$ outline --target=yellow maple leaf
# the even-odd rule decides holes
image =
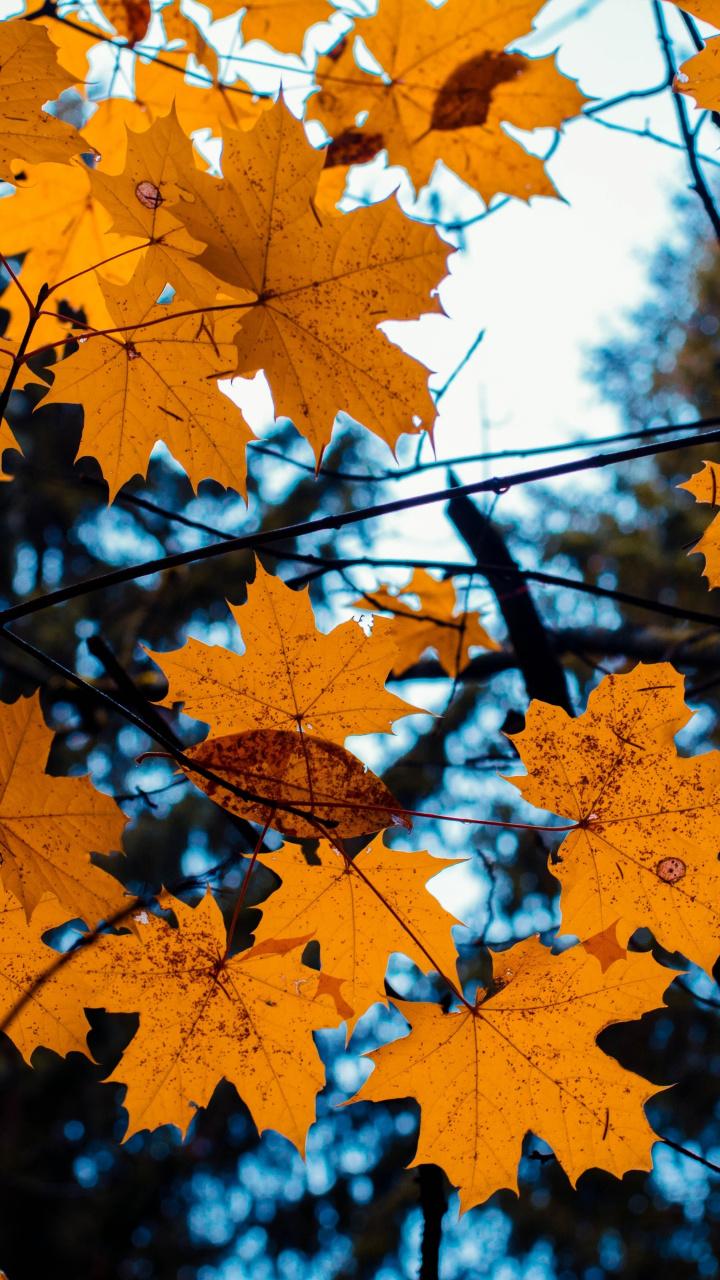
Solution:
[[[127,1085],[128,1136],[141,1129],[174,1123],[184,1135],[198,1107],[206,1106],[221,1078],[234,1083],[261,1133],[271,1128],[285,1135],[302,1153],[308,1128],[315,1118],[315,1097],[324,1083],[324,1070],[312,1037],[313,1030],[339,1024],[345,1009],[338,984],[300,963],[300,952],[305,939],[285,940],[275,948],[259,947],[228,957],[226,933],[222,915],[210,892],[195,909],[168,895],[162,905],[172,908],[179,925],[175,929],[158,917],[141,912],[135,919],[137,935],[103,936],[76,954],[68,968],[74,966],[88,992],[95,991],[94,1003],[110,1012],[137,1012],[140,1016],[139,1030],[109,1080]]]
[[[225,127],[240,129],[251,127],[264,107],[263,99],[255,99],[251,90],[236,84],[226,85],[215,79],[208,79],[202,69],[186,65],[183,76],[166,64],[175,62],[179,55],[163,52],[162,61],[138,62],[135,69],[135,91],[137,101],[155,118],[166,115],[173,103],[182,129],[188,134],[202,128],[209,128],[216,137]]]
[[[243,655],[190,638],[182,649],[166,653],[149,652],[168,680],[169,689],[163,705],[181,704],[186,714],[209,725],[212,738],[254,729],[293,729],[342,744],[348,735],[390,731],[394,720],[419,710],[385,689],[384,682],[398,660],[390,622],[378,618],[369,637],[355,621],[346,621],[326,635],[318,631],[307,591],[293,591],[258,565],[255,580],[248,588],[247,604],[228,607],[241,632],[246,651]]]
[[[0,22],[0,177],[12,181],[13,173],[24,163],[37,163],[45,161],[66,162],[83,148],[80,137],[69,125],[41,110],[43,103],[56,98],[73,83],[72,78],[59,66],[55,47],[42,26],[16,18]]]
[[[461,922],[444,910],[425,884],[447,868],[458,865],[457,860],[436,858],[425,852],[406,852],[388,848],[379,837],[349,861],[327,841],[321,841],[315,855],[320,860],[309,865],[301,850],[287,846],[267,856],[267,864],[283,881],[279,889],[262,905],[263,917],[254,934],[258,944],[287,936],[310,935],[320,942],[321,965],[343,980],[343,992],[354,1013],[347,1023],[350,1030],[370,1005],[387,999],[384,982],[389,956],[397,951],[412,959],[425,974],[436,968],[456,982],[457,956],[450,927]]]
[[[716,112],[720,107],[720,37],[715,37],[708,40],[705,47],[682,65],[675,78],[674,89],[693,98],[697,107]],[[681,8],[716,27],[720,27],[720,0],[692,0],[688,3],[672,0]]]
[[[720,838],[720,751],[685,759],[678,755],[673,736],[691,719],[683,700],[683,679],[669,663],[639,664],[628,674],[606,676],[590,695],[586,712],[574,720],[561,708],[534,701],[528,710],[525,730],[511,737],[529,774],[510,780],[531,804],[567,817],[578,826],[565,838],[551,871],[561,882],[562,930],[584,939],[601,932],[617,919],[619,941],[624,946],[637,927],[649,927],[662,947],[678,951],[710,972],[720,950],[720,866],[717,855]]]
[[[501,647],[481,625],[477,616],[464,610],[458,612],[457,592],[452,580],[439,581],[426,571],[418,568],[406,586],[393,590],[383,584],[355,600],[355,606],[366,611],[390,611],[393,615],[393,628],[400,656],[397,672],[401,673],[417,662],[426,650],[435,649],[443,668],[454,677],[466,666],[473,646],[498,651]],[[409,595],[420,597],[417,607],[402,598]]]
[[[109,172],[120,172],[124,166],[126,153],[126,131],[143,132],[157,119],[167,116],[173,105],[181,128],[188,135],[201,128],[210,128],[213,134],[219,135],[224,127],[250,128],[263,108],[262,100],[256,100],[250,90],[208,79],[202,68],[187,65],[186,52],[163,52],[162,61],[137,61],[134,69],[135,99],[112,97],[96,103],[93,116],[83,127],[83,138],[102,156],[103,166]]]
[[[587,1168],[602,1168],[619,1177],[630,1169],[651,1169],[651,1146],[655,1138],[642,1109],[658,1087],[628,1071],[598,1048],[596,1038],[606,1026],[640,1017],[661,1004],[663,993],[676,974],[657,965],[649,954],[630,954],[601,974],[596,959],[579,946],[554,956],[533,937],[492,958],[498,991],[483,1003],[446,1015],[438,1005],[395,1001],[412,1028],[410,1034],[372,1053],[375,1070],[353,1101],[416,1097],[422,1110],[418,1146],[412,1165],[439,1164],[459,1191],[462,1212],[485,1201],[493,1192],[505,1187],[517,1190],[517,1166],[528,1129],[551,1146],[573,1185]]]
[[[198,307],[212,304],[217,293],[217,283],[194,259],[203,245],[192,238],[168,210],[168,206],[186,192],[196,165],[192,144],[180,125],[174,107],[168,115],[154,120],[150,127],[141,132],[127,131],[127,151],[122,172],[112,173],[96,168],[89,173],[93,194],[112,216],[112,230],[120,235],[135,238],[138,266],[141,262],[148,287],[154,286],[156,298],[168,282],[175,289],[177,296]]]
[[[31,922],[27,921],[25,913],[15,898],[0,888],[0,1018],[6,1032],[28,1063],[35,1049],[41,1046],[63,1055],[73,1051],[89,1054],[86,1040],[88,1025],[84,1012],[84,991],[76,986],[67,969],[48,975],[59,955],[42,940],[43,934],[67,921],[69,913],[55,898],[45,897],[38,903]],[[19,996],[28,992],[28,1000],[19,1008]]]
[[[427,389],[427,370],[400,353],[376,326],[387,319],[406,320],[440,307],[430,294],[442,275],[447,251],[433,229],[405,217],[394,200],[342,216],[319,214],[313,196],[325,156],[308,145],[303,128],[280,103],[261,114],[253,130],[224,132],[222,181],[196,171],[192,178],[192,199],[178,198],[170,210],[194,238],[207,244],[198,262],[227,287],[254,291],[258,301],[239,317],[237,373],[249,374],[263,368],[270,384],[277,415],[289,416],[320,458],[331,434],[336,413],[341,410],[365,424],[393,448],[400,434],[431,426],[435,411]]]
[[[542,162],[506,133],[505,123],[527,130],[543,127],[558,128],[580,112],[585,100],[574,82],[559,73],[552,58],[531,58],[504,50],[529,31],[539,7],[538,0],[527,0],[509,5],[503,0],[447,0],[439,9],[422,0],[381,0],[377,16],[357,23],[357,29],[385,75],[363,72],[354,60],[352,39],[320,60],[316,75],[322,91],[309,105],[309,116],[320,119],[333,139],[329,152],[329,169],[368,160],[385,148],[391,165],[404,165],[417,189],[428,181],[436,161],[441,160],[489,201],[498,191],[524,199],[557,194]],[[369,113],[361,127],[355,121],[360,112]]]
[[[720,0],[670,0],[679,8],[699,19],[716,27],[720,27]]]
[[[45,164],[34,166],[22,181],[16,181],[14,195],[0,200],[0,243],[6,256],[24,255],[21,273],[22,284],[32,301],[38,297],[41,286],[67,281],[46,303],[33,332],[33,347],[56,341],[69,333],[69,319],[55,319],[52,313],[62,301],[83,314],[90,325],[101,329],[110,326],[112,321],[95,267],[106,259],[122,252],[129,242],[109,232],[110,217],[92,195],[89,172],[84,165],[72,163],[67,165]],[[28,319],[27,303],[11,280],[3,296],[3,305],[11,313],[3,341],[21,339]],[[137,260],[132,253],[102,267],[104,277],[117,282],[129,279]]]
[[[0,706],[0,880],[21,902],[29,918],[47,892],[55,896],[73,913],[92,925],[115,914],[126,902],[122,884],[90,861],[90,853],[120,850],[122,832],[127,820],[115,801],[97,791],[87,777],[52,777],[44,771],[53,736],[44,721],[38,695]]]
[[[104,33],[87,19],[83,20],[82,27],[59,21],[53,13],[44,14],[33,20],[33,25],[45,29],[48,33],[56,52],[57,60],[70,77],[70,84],[83,85],[88,75],[88,53],[98,42]]]
[[[279,50],[289,52],[300,52],[307,29],[312,25],[329,19],[336,10],[325,0],[248,0],[243,6],[242,32],[244,40],[261,39]],[[234,0],[212,0],[211,7],[216,18],[235,11],[238,7]]]
[[[82,404],[85,422],[78,456],[93,456],[99,461],[112,498],[133,475],[146,473],[152,447],[162,439],[196,488],[202,479],[212,478],[221,484],[245,493],[245,449],[252,435],[239,410],[217,387],[217,380],[233,369],[232,322],[222,313],[187,312],[182,304],[152,305],[146,288],[136,275],[128,286],[100,285],[117,332],[81,338],[78,350],[54,367],[54,382],[42,403]]]
[[[706,503],[714,507],[720,506],[720,464],[704,460],[702,469],[677,487],[689,491],[698,503]],[[702,554],[705,558],[704,574],[711,589],[720,585],[720,516],[715,516],[706,531],[693,547],[689,554]]]

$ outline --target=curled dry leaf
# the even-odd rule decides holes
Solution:
[[[295,840],[325,835],[339,839],[368,834],[396,824],[408,828],[412,825],[385,784],[339,744],[305,734],[284,730],[255,730],[208,740],[184,752],[187,756],[245,793],[246,799],[186,768],[191,781],[224,808],[254,822],[270,826]]]
[[[324,1084],[324,1070],[311,1034],[319,1028],[338,1025],[348,1011],[338,982],[301,964],[302,938],[286,939],[272,947],[259,947],[228,957],[225,925],[219,908],[209,892],[195,909],[167,895],[161,905],[171,908],[179,925],[175,929],[159,917],[142,912],[135,921],[137,935],[103,936],[78,952],[68,967],[85,986],[87,1006],[140,1014],[139,1029],[109,1080],[127,1085],[128,1136],[141,1129],[174,1123],[184,1135],[198,1107],[206,1106],[221,1078],[234,1084],[261,1132],[274,1128],[303,1151],[307,1131],[315,1116],[315,1097]]]
[[[578,823],[560,846],[559,859],[549,869],[561,882],[562,931],[584,939],[601,932],[617,920],[619,941],[623,946],[638,927],[649,927],[663,948],[679,952],[710,972],[720,952],[720,751],[689,758],[679,756],[673,737],[691,718],[683,700],[683,678],[669,663],[639,664],[628,674],[606,676],[590,695],[586,712],[573,720],[560,708],[533,701],[527,715],[525,729],[512,739],[529,774],[510,780],[530,803]]]
[[[438,969],[456,983],[457,955],[451,934],[452,925],[462,923],[446,912],[425,884],[445,869],[458,865],[457,860],[435,858],[426,852],[406,852],[389,848],[378,838],[350,860],[326,841],[321,841],[316,852],[317,861],[309,865],[301,851],[288,846],[267,856],[267,864],[282,880],[281,886],[262,906],[263,916],[255,932],[256,943],[306,933],[320,942],[321,965],[344,980],[344,994],[354,1012],[348,1022],[350,1030],[372,1003],[386,1000],[384,980],[390,954],[398,951],[409,957],[425,973]]]
[[[438,1005],[395,1001],[412,1028],[409,1035],[370,1054],[376,1068],[355,1099],[417,1098],[421,1109],[420,1135],[413,1165],[439,1164],[460,1192],[461,1209],[466,1211],[503,1187],[517,1190],[517,1168],[527,1130],[549,1143],[573,1184],[588,1168],[602,1168],[619,1177],[631,1169],[651,1169],[651,1146],[655,1138],[642,1108],[658,1088],[622,1067],[597,1046],[597,1036],[606,1026],[636,1018],[661,1005],[663,993],[676,974],[659,966],[649,954],[630,954],[601,974],[596,958],[578,946],[555,956],[533,938],[492,956],[496,993],[479,1005],[446,1015]]]
[[[418,709],[385,689],[383,684],[397,663],[398,653],[389,622],[378,618],[369,637],[354,620],[340,624],[327,635],[318,631],[308,591],[294,591],[257,564],[255,581],[249,585],[246,605],[228,606],[243,635],[244,655],[190,639],[182,649],[167,653],[149,653],[167,677],[169,688],[164,705],[182,704],[186,714],[209,725],[212,737],[253,729],[294,729],[342,744],[348,735],[390,731],[393,721]]]
[[[540,158],[529,153],[504,130],[505,123],[529,130],[541,127],[557,128],[580,112],[585,100],[574,82],[559,73],[552,58],[532,58],[506,51],[508,45],[530,32],[534,17],[542,6],[537,0],[526,0],[508,5],[505,0],[449,0],[437,9],[425,0],[381,0],[377,15],[357,23],[357,30],[385,75],[362,71],[354,58],[352,38],[320,60],[316,76],[322,90],[309,106],[309,114],[323,123],[333,139],[328,156],[328,177],[334,168],[368,160],[385,148],[391,165],[404,165],[417,189],[426,183],[439,159],[477,190],[486,201],[500,191],[526,200],[532,196],[557,194]],[[369,113],[362,127],[355,123],[359,112]]]
[[[47,893],[62,901],[66,915],[80,916],[91,926],[118,913],[126,902],[123,885],[91,862],[90,853],[119,851],[126,818],[114,800],[96,791],[89,779],[80,777],[57,777],[46,774],[45,767],[53,736],[45,724],[37,694],[0,707],[0,879],[22,904],[29,919]]]

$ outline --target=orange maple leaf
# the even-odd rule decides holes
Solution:
[[[420,1135],[413,1165],[439,1164],[460,1192],[461,1211],[483,1202],[495,1191],[505,1187],[517,1190],[517,1168],[525,1135],[529,1129],[552,1147],[573,1185],[584,1170],[599,1167],[619,1177],[630,1169],[652,1167],[650,1150],[655,1137],[642,1108],[658,1087],[626,1070],[597,1047],[597,1036],[607,1026],[639,1017],[658,1006],[675,973],[659,966],[648,954],[632,953],[601,974],[596,959],[579,946],[555,956],[533,938],[492,956],[497,992],[484,1002],[447,1015],[438,1005],[394,1001],[412,1027],[410,1034],[370,1054],[376,1069],[352,1101],[416,1097],[421,1107]]]
[[[4,885],[19,899],[29,918],[48,892],[60,900],[69,911],[93,925],[119,911],[126,901],[123,886],[106,872],[92,864],[89,853],[119,850],[126,818],[114,800],[96,791],[88,778],[50,776],[44,771],[53,736],[44,721],[38,695],[0,706],[0,877]]]
[[[639,664],[627,674],[605,676],[589,698],[586,713],[573,720],[561,708],[534,701],[528,710],[525,730],[511,737],[529,774],[510,780],[531,804],[571,819],[577,826],[565,839],[550,870],[561,882],[562,930],[584,939],[601,932],[617,919],[619,940],[623,946],[637,927],[650,927],[661,946],[678,951],[710,972],[720,950],[720,866],[717,855],[720,838],[720,751],[685,759],[678,755],[673,736],[691,719],[683,700],[683,677],[667,663]]]
[[[208,477],[245,495],[246,445],[253,436],[236,405],[218,388],[218,381],[233,365],[233,321],[222,312],[189,312],[181,303],[154,305],[152,292],[141,271],[128,285],[116,286],[101,282],[99,290],[112,319],[110,331],[98,337],[91,332],[80,339],[79,349],[53,367],[54,381],[42,404],[75,403],[83,405],[84,425],[78,456],[95,456],[107,481],[111,500],[131,477],[146,473],[153,446],[162,438],[195,487]]]
[[[716,508],[720,505],[720,464],[704,460],[702,469],[677,487],[689,491],[698,503],[704,503]],[[704,573],[710,589],[720,586],[720,516],[715,516],[705,532],[692,548],[689,554],[702,554],[705,558],[705,566]]]
[[[46,896],[38,903],[30,923],[14,896],[0,888],[0,1017],[5,1031],[28,1063],[36,1049],[41,1046],[62,1055],[72,1051],[90,1054],[86,1041],[88,1025],[84,1012],[86,992],[66,966],[55,973],[50,972],[58,959],[58,953],[43,941],[42,935],[67,921],[69,912],[56,898]],[[20,1008],[19,996],[27,996]]]
[[[432,857],[428,852],[406,852],[389,848],[378,838],[350,860],[326,841],[321,841],[311,865],[300,850],[287,846],[267,856],[267,864],[283,881],[279,889],[262,905],[263,917],[254,934],[257,944],[304,933],[320,941],[321,965],[344,980],[343,992],[354,1013],[347,1021],[350,1030],[372,1003],[387,1000],[384,982],[389,957],[397,951],[411,958],[425,974],[437,968],[456,982],[457,953],[450,932],[453,925],[462,923],[443,909],[431,892],[426,891],[426,882],[445,870],[459,864],[457,860]]]
[[[212,738],[253,729],[292,729],[342,744],[348,735],[390,731],[394,720],[419,710],[385,689],[384,682],[398,660],[390,622],[378,618],[369,637],[355,621],[342,623],[326,635],[318,631],[307,591],[292,591],[280,579],[266,573],[258,561],[255,582],[249,586],[247,604],[228,607],[241,630],[246,651],[243,655],[190,638],[182,649],[166,653],[149,652],[168,680],[169,689],[163,705],[181,704],[186,714],[209,725]]]
[[[55,47],[42,27],[17,18],[0,22],[0,165],[3,179],[12,181],[14,171],[19,167],[18,163],[38,163],[44,161],[66,162],[83,148],[78,134],[66,123],[41,110],[42,103],[56,98],[74,82],[58,63]]]
[[[427,388],[427,369],[399,353],[378,326],[382,321],[416,319],[421,312],[441,310],[437,298],[430,296],[443,274],[447,250],[433,229],[406,218],[393,200],[343,216],[319,213],[314,199],[317,184],[325,154],[310,147],[302,127],[280,103],[262,112],[252,130],[223,130],[222,180],[185,170],[184,182],[192,188],[188,199],[179,191],[168,209],[194,239],[207,245],[197,261],[222,288],[254,293],[256,301],[238,314],[238,374],[266,371],[277,416],[288,416],[311,444],[318,460],[329,440],[337,413],[342,411],[366,425],[394,448],[400,434],[433,426],[435,410]]]
[[[476,615],[458,609],[457,591],[452,580],[439,581],[424,570],[417,569],[406,586],[393,590],[383,584],[355,600],[355,606],[366,611],[389,611],[393,616],[393,630],[400,656],[397,672],[401,673],[417,662],[426,650],[434,648],[443,667],[453,677],[466,666],[473,646],[498,651],[501,647],[481,625]],[[405,596],[418,596],[417,606],[405,600]]]
[[[174,1123],[185,1134],[197,1107],[206,1106],[221,1078],[234,1083],[261,1133],[271,1128],[285,1135],[302,1153],[308,1128],[314,1119],[316,1094],[324,1083],[324,1070],[312,1038],[313,1030],[337,1025],[347,1011],[338,984],[302,964],[299,957],[304,938],[295,938],[228,957],[226,931],[219,908],[209,892],[195,909],[167,895],[162,901],[176,916],[178,928],[149,913],[139,913],[134,919],[137,935],[102,936],[74,956],[70,964],[87,990],[87,1001],[110,1012],[137,1012],[140,1016],[139,1030],[109,1080],[127,1085],[128,1136],[141,1129]]]
[[[532,59],[505,49],[529,31],[539,7],[538,0],[527,0],[509,5],[502,0],[448,0],[439,8],[424,0],[381,0],[377,16],[357,22],[357,30],[384,74],[365,72],[355,62],[351,40],[320,60],[316,75],[322,90],[309,107],[310,116],[320,119],[333,139],[329,152],[329,169],[369,160],[386,148],[390,165],[404,165],[417,189],[428,181],[435,163],[440,159],[489,201],[498,191],[521,198],[557,194],[540,158],[530,154],[504,131],[504,123],[528,130],[542,126],[556,128],[579,113],[585,100],[573,82],[560,74],[551,58]],[[361,127],[355,123],[359,112],[369,113]]]

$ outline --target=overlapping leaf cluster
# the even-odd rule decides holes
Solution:
[[[720,754],[681,758],[673,740],[687,720],[679,675],[665,663],[605,678],[578,719],[536,703],[515,743],[528,771],[514,782],[528,802],[570,822],[553,871],[560,882],[564,932],[578,941],[557,955],[532,938],[496,954],[487,990],[463,990],[450,915],[426,886],[451,860],[401,849],[377,833],[410,823],[412,816],[344,744],[350,736],[390,731],[395,720],[418,710],[385,689],[385,680],[434,648],[450,676],[459,676],[473,646],[499,647],[446,584],[419,572],[396,594],[381,585],[361,603],[375,617],[369,633],[351,619],[326,635],[317,630],[308,599],[259,569],[246,604],[234,610],[245,652],[214,648],[192,639],[178,652],[151,654],[169,681],[166,703],[209,727],[209,738],[181,755],[180,766],[210,799],[259,827],[244,886],[259,856],[278,873],[282,886],[266,901],[252,948],[239,953],[211,893],[194,907],[169,893],[152,903],[133,902],[97,855],[119,853],[124,814],[85,779],[52,777],[44,768],[50,741],[37,698],[4,707],[0,719],[0,976],[5,1028],[28,1059],[37,1046],[87,1053],[85,1009],[139,1014],[139,1028],[111,1078],[127,1086],[128,1133],[170,1122],[184,1131],[223,1077],[235,1083],[261,1131],[272,1127],[302,1150],[324,1076],[313,1032],[345,1023],[349,1034],[372,1005],[387,998],[387,962],[399,951],[446,988],[449,1004],[396,1001],[411,1031],[378,1051],[364,1098],[415,1097],[422,1114],[417,1161],[441,1164],[469,1208],[501,1186],[515,1186],[522,1140],[529,1129],[548,1141],[574,1181],[586,1168],[648,1168],[654,1135],[643,1112],[654,1086],[619,1065],[596,1044],[603,1028],[658,1007],[675,971],[628,947],[636,928],[650,928],[659,944],[710,970],[719,953],[717,836],[720,813]],[[16,191],[0,203],[0,253],[23,264],[7,291],[10,315],[2,353],[7,395],[44,359],[53,380],[43,403],[80,404],[85,417],[81,451],[98,459],[112,496],[146,465],[156,440],[163,440],[195,486],[205,477],[242,491],[249,429],[219,380],[264,370],[278,414],[290,417],[321,459],[339,411],[359,420],[394,447],[401,433],[434,426],[426,372],[392,345],[377,325],[436,309],[447,253],[435,230],[405,216],[394,199],[341,216],[333,206],[346,165],[386,150],[419,187],[443,158],[488,199],[499,191],[526,198],[554,191],[541,164],[506,133],[502,125],[559,127],[581,109],[582,97],[548,59],[533,60],[509,47],[530,29],[537,5],[450,0],[437,12],[419,0],[382,0],[378,16],[356,25],[378,68],[362,72],[347,41],[322,60],[314,111],[334,138],[326,153],[313,149],[283,103],[265,104],[220,77],[216,50],[174,3],[159,14],[168,40],[187,44],[154,63],[137,54],[157,17],[142,0],[106,4],[103,14],[136,57],[135,98],[106,96],[80,133],[42,107],[87,76],[87,53],[103,30],[67,14],[0,24],[0,164]],[[243,34],[297,49],[308,21],[329,17],[328,5],[267,2],[246,7]],[[188,135],[204,125],[222,139],[221,176],[211,174]],[[64,954],[49,947],[47,931],[80,918],[88,928]],[[291,842],[271,853],[263,845],[270,830]],[[319,943],[320,969],[304,962],[308,942]],[[210,68],[200,77],[188,52]]]

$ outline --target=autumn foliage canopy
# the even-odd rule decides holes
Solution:
[[[596,1042],[603,1029],[655,1010],[686,961],[710,974],[720,952],[720,753],[679,754],[675,738],[690,720],[681,676],[669,662],[644,663],[600,678],[582,715],[536,700],[510,741],[522,768],[501,785],[531,804],[552,845],[549,868],[559,884],[562,947],[530,937],[494,954],[489,985],[464,984],[452,931],[459,922],[438,901],[436,876],[450,893],[463,860],[402,847],[423,823],[354,752],[363,735],[386,734],[418,708],[385,686],[433,649],[449,680],[459,680],[473,653],[503,650],[453,584],[419,567],[403,586],[381,580],[331,631],[318,628],[307,590],[293,590],[258,561],[245,604],[229,606],[238,633],[231,649],[189,637],[174,651],[145,651],[168,686],[155,718],[180,710],[208,735],[185,749],[157,730],[150,744],[253,838],[233,916],[227,922],[211,891],[191,901],[172,885],[153,901],[132,897],[115,874],[127,816],[87,778],[46,772],[52,738],[37,694],[0,706],[0,996],[3,1028],[29,1063],[37,1047],[89,1055],[86,1009],[139,1015],[139,1026],[110,1079],[126,1087],[127,1135],[170,1123],[184,1133],[223,1079],[235,1085],[259,1131],[276,1130],[303,1152],[325,1075],[313,1033],[345,1024],[348,1038],[370,1007],[390,1001],[406,1020],[405,1033],[376,1050],[360,1100],[416,1099],[421,1112],[416,1163],[441,1166],[465,1210],[516,1184],[522,1144],[528,1130],[547,1142],[573,1183],[590,1167],[621,1175],[651,1166],[655,1135],[644,1111],[657,1086],[621,1065]],[[442,228],[406,215],[395,194],[345,213],[337,208],[350,167],[386,154],[420,191],[440,160],[484,199],[558,197],[545,165],[506,128],[563,130],[588,101],[550,57],[532,58],[513,48],[532,28],[538,2],[385,0],[321,56],[305,118],[328,136],[318,148],[288,106],[221,77],[216,49],[174,0],[157,12],[144,0],[106,0],[95,15],[54,5],[0,23],[0,178],[13,189],[0,202],[0,239],[8,320],[0,345],[4,449],[19,450],[6,416],[12,393],[33,387],[38,404],[82,408],[81,456],[97,460],[111,504],[162,441],[195,490],[206,479],[246,496],[246,451],[254,435],[231,393],[230,379],[263,371],[277,417],[290,418],[321,464],[340,413],[386,442],[389,466],[401,435],[433,432],[436,411],[426,371],[378,326],[442,311],[437,286],[456,267]],[[332,16],[328,3],[248,3],[242,33],[283,53],[300,51],[307,26]],[[675,89],[707,110],[720,110],[719,35],[684,68]],[[234,929],[257,866],[270,867],[281,884],[265,901],[250,949],[237,950]],[[388,959],[398,952],[434,979],[437,999],[401,1000],[386,984]],[[97,48],[134,58],[133,93],[115,93],[112,73],[98,87]],[[710,461],[685,485],[698,501],[718,506],[719,465]],[[709,585],[720,586],[720,528],[717,516],[701,543]],[[648,930],[676,967],[631,944],[637,930]],[[687,1],[686,11],[720,27],[720,3]],[[223,141],[215,164],[192,139],[197,129]],[[213,20],[236,13],[233,0],[214,0]],[[152,21],[160,54],[140,56]],[[373,58],[357,62],[355,35]]]

